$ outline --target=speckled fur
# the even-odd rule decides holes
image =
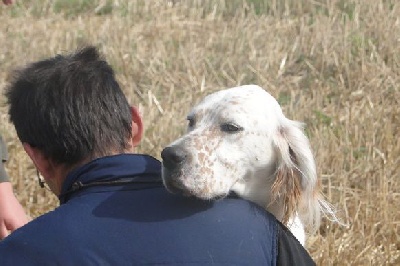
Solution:
[[[308,140],[303,132],[301,123],[290,120],[285,117],[277,101],[261,87],[254,85],[246,85],[221,91],[208,95],[196,106],[192,109],[188,117],[193,121],[186,134],[169,145],[169,147],[178,147],[183,150],[187,156],[184,162],[174,169],[163,168],[163,178],[165,186],[172,192],[179,190],[185,194],[194,196],[204,199],[211,199],[224,197],[231,191],[264,207],[287,225],[303,245],[305,241],[305,227],[313,231],[319,227],[321,213],[334,213],[320,195],[314,160]],[[223,124],[232,124],[243,129],[236,132],[227,132],[221,129]]]

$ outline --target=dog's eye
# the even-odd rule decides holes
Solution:
[[[236,133],[243,130],[243,127],[237,125],[232,123],[223,123],[225,124],[221,124],[221,131],[229,133]]]
[[[189,116],[187,117],[188,123],[188,128],[191,128],[195,126],[195,118],[191,116]]]

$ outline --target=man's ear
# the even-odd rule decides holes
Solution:
[[[140,114],[137,108],[132,106],[131,108],[132,118],[132,143],[133,147],[137,146],[140,142],[142,138],[143,134],[143,122]]]
[[[43,154],[43,152],[38,149],[33,147],[29,144],[25,142],[22,144],[25,151],[31,159],[38,170],[44,177],[50,176],[49,177],[53,176],[50,173],[51,167],[51,163],[49,159]]]

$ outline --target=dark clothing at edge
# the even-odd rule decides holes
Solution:
[[[0,183],[4,182],[8,182],[9,180],[8,176],[5,170],[4,163],[7,161],[8,157],[7,148],[5,143],[3,140],[1,134],[0,136]]]
[[[101,158],[93,161],[71,172],[64,183],[59,207],[22,227],[0,242],[0,265],[182,265],[315,265],[306,250],[300,245],[290,232],[271,215],[250,202],[232,197],[217,201],[203,201],[171,194],[164,189],[160,178],[161,172],[160,162],[150,156],[126,154]]]

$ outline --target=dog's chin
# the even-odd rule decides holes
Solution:
[[[226,197],[230,193],[218,193],[214,191],[209,191],[208,189],[206,190],[191,190],[190,195],[191,195],[203,200],[220,200]]]
[[[164,185],[167,190],[168,191],[173,194],[179,194],[188,197],[195,197],[204,200],[220,200],[226,197],[229,193],[223,193],[219,194],[202,191],[199,191],[195,189],[191,189],[183,184],[179,182],[175,181],[168,181],[165,179],[163,179]]]
[[[225,198],[229,193],[229,191],[225,192],[218,192],[208,189],[212,186],[206,186],[199,184],[188,184],[184,182],[184,178],[182,177],[180,172],[171,171],[167,168],[163,168],[162,174],[162,178],[164,186],[167,190],[169,192],[173,194],[178,194],[189,197],[195,197],[204,200],[219,200]]]
[[[171,182],[165,182],[164,180],[164,185],[168,192],[172,193],[173,194],[177,194],[189,197],[190,196],[194,196],[186,190],[175,184]]]
[[[162,178],[164,186],[167,190],[169,192],[173,194],[177,194],[185,196],[194,196],[178,181],[177,180],[179,179],[171,177],[163,172]]]

